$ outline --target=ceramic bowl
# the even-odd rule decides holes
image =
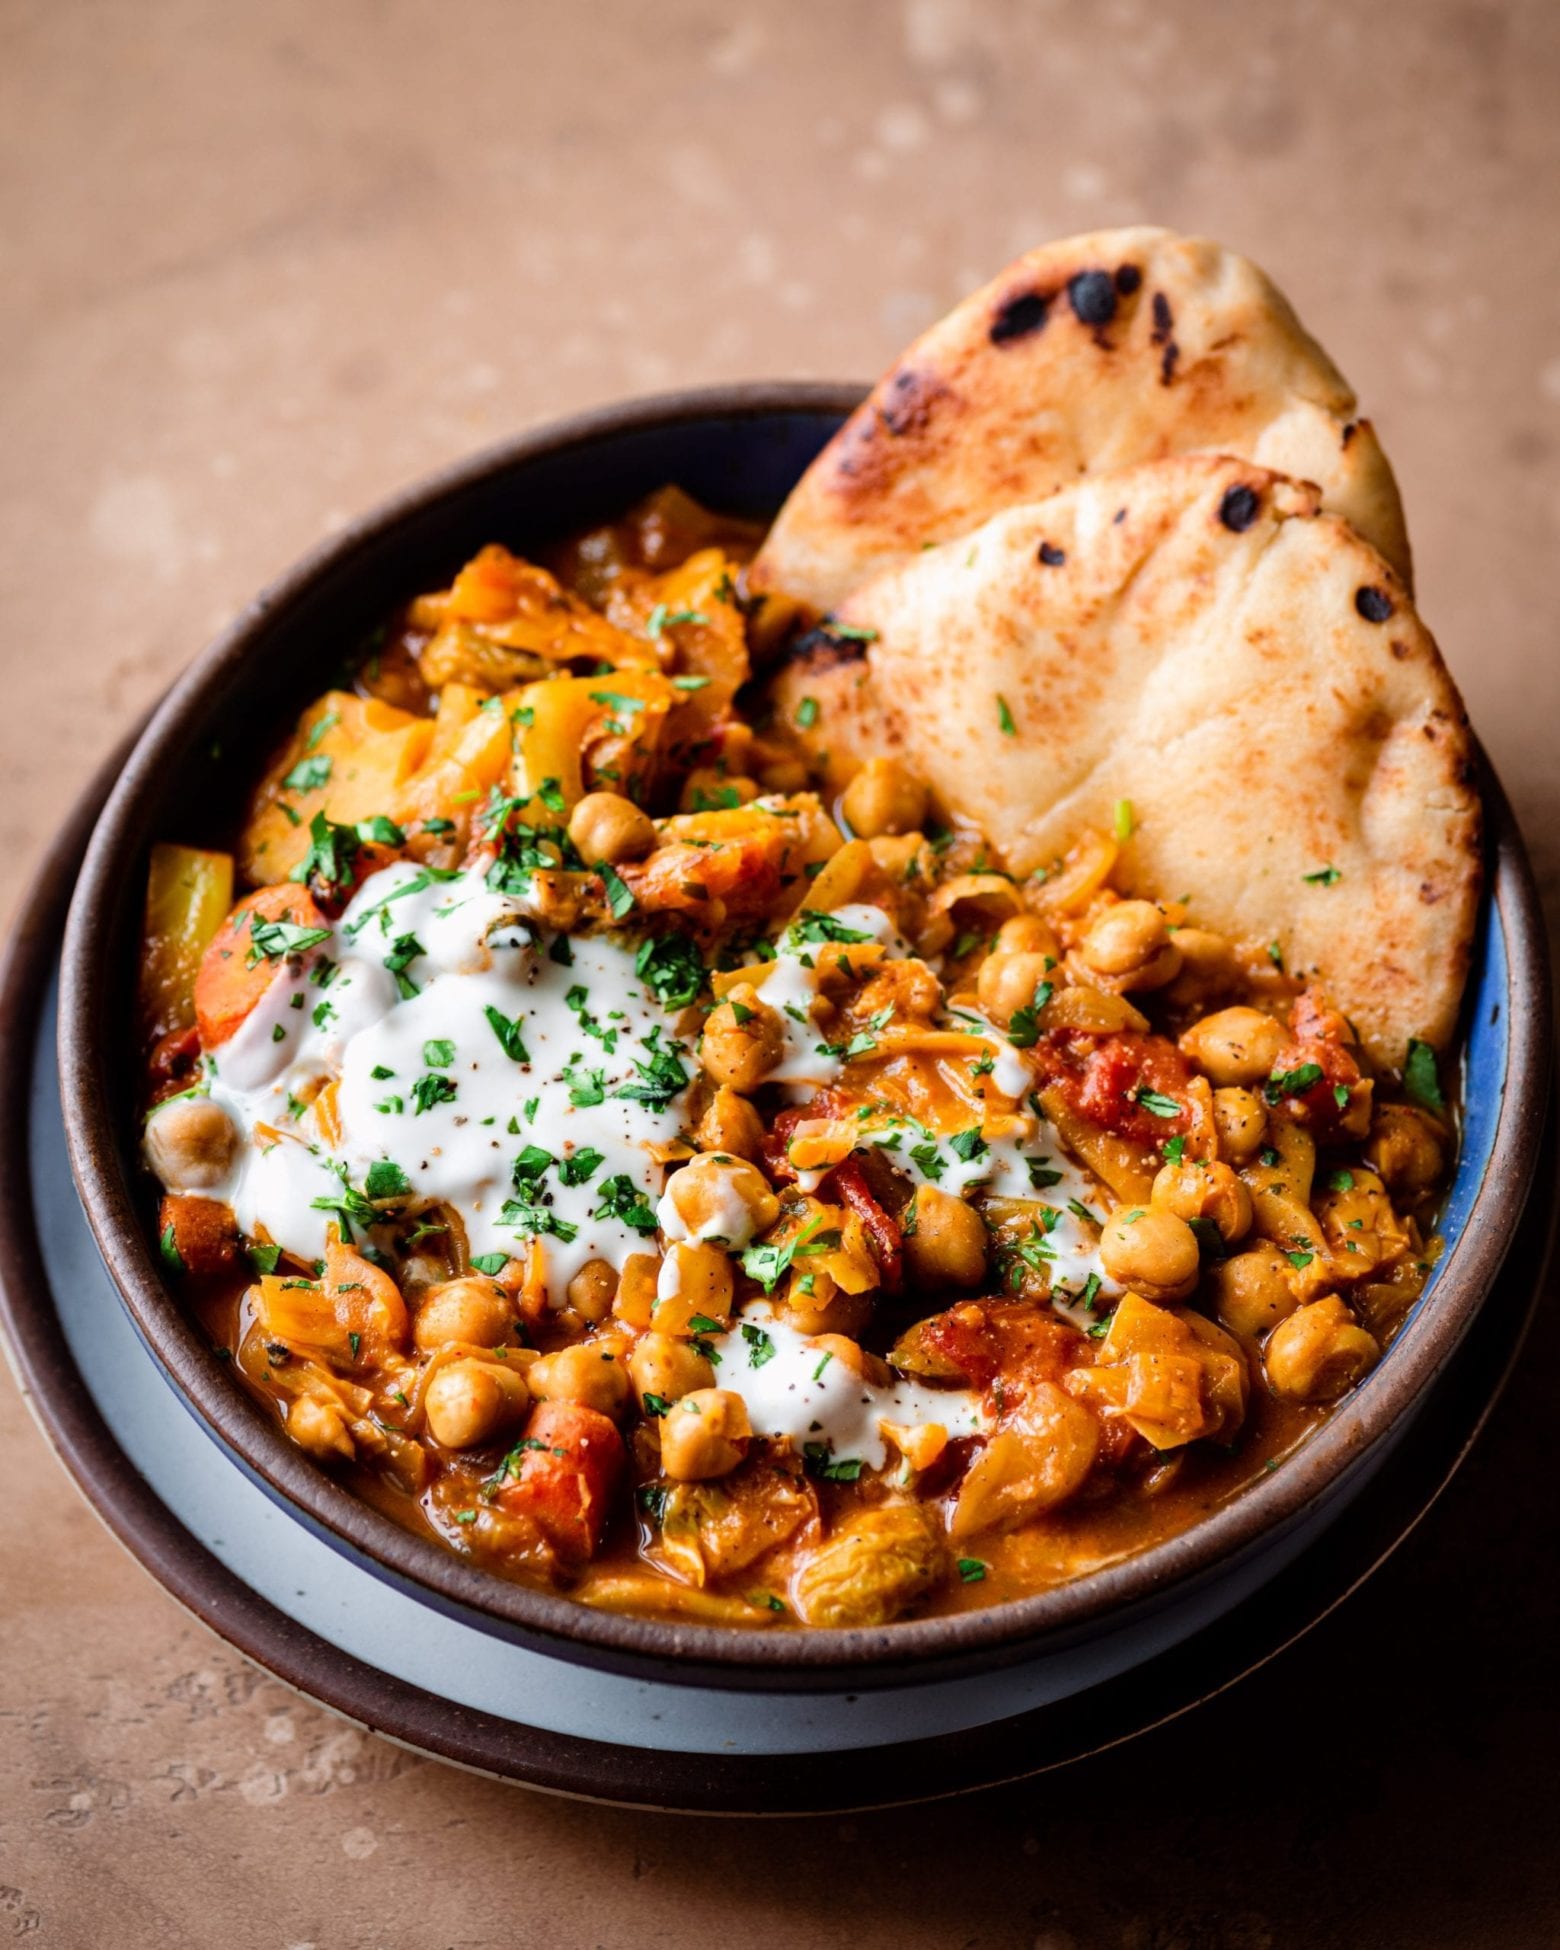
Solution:
[[[148,1236],[136,1158],[136,1042],[129,1023],[148,849],[157,838],[220,843],[237,813],[235,794],[270,733],[329,681],[344,653],[412,592],[441,583],[482,543],[498,538],[522,551],[611,515],[667,481],[729,512],[767,516],[860,395],[854,387],[734,386],[605,409],[520,438],[416,486],[314,551],[248,608],[176,685],[135,747],[98,822],[84,859],[65,939],[59,1035],[60,1082],[72,1169],[98,1247],[135,1326],[207,1432],[300,1524],[424,1605],[554,1660],[674,1686],[809,1694],[863,1716],[874,1688],[923,1726],[956,1731],[1012,1709],[1012,1700],[1062,1700],[1145,1662],[1224,1614],[1312,1548],[1404,1436],[1495,1284],[1529,1191],[1548,1107],[1550,1004],[1541,919],[1523,847],[1496,779],[1485,771],[1488,881],[1464,1015],[1464,1140],[1442,1230],[1448,1246],[1427,1289],[1381,1364],[1292,1457],[1182,1535],[1057,1589],[1000,1607],[873,1629],[758,1633],[616,1616],[507,1582],[408,1532],[345,1490],[300,1451],[225,1370],[163,1281]]]

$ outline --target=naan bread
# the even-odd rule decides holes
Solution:
[[[1390,467],[1350,388],[1277,289],[1252,262],[1210,241],[1139,227],[1076,238],[1030,251],[912,344],[822,452],[790,495],[749,573],[753,589],[783,592],[824,615],[869,576],[939,542],[968,533],[1004,507],[1041,498],[1083,476],[1193,450],[1227,453],[1320,485],[1323,506],[1343,516],[1411,582],[1410,555],[1400,500]]]
[[[1282,950],[1291,971],[1316,975],[1380,1062],[1397,1065],[1413,1036],[1444,1046],[1452,1033],[1469,957],[1480,875],[1479,815],[1465,714],[1455,687],[1399,576],[1343,521],[1323,511],[1317,489],[1230,458],[1192,455],[1086,480],[1046,500],[997,515],[974,535],[930,551],[865,585],[839,613],[845,636],[814,632],[772,682],[776,704],[840,781],[870,754],[897,754],[950,807],[979,824],[1018,875],[1048,866],[1083,827],[1111,831],[1118,801],[1130,801],[1136,823],[1117,882],[1154,897],[1189,896],[1198,923]]]

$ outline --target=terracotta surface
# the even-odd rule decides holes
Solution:
[[[1553,729],[1560,700],[1550,568],[1560,537],[1559,10],[1549,4],[1201,5],[745,4],[78,6],[13,3],[0,12],[0,226],[9,265],[0,300],[0,645],[10,692],[0,740],[0,891],[8,901],[95,759],[227,613],[336,520],[427,468],[528,421],[637,390],[745,375],[867,376],[946,303],[1030,240],[1104,223],[1156,219],[1215,233],[1261,257],[1356,382],[1400,470],[1424,601],[1551,884],[1560,867]],[[551,1803],[419,1761],[284,1693],[189,1621],[104,1537],[0,1382],[0,1930],[45,1944],[363,1950],[724,1943],[1170,1950],[1547,1944],[1560,1936],[1560,1704],[1551,1392],[1560,1321],[1551,1309],[1483,1446],[1440,1510],[1387,1573],[1303,1648],[1184,1725],[1048,1782],[914,1814],[783,1826],[694,1824]]]

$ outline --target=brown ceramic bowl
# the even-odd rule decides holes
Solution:
[[[440,1611],[557,1659],[690,1686],[813,1693],[846,1709],[864,1687],[937,1686],[1011,1668],[1027,1699],[1064,1697],[1142,1663],[1231,1608],[1315,1544],[1405,1434],[1493,1287],[1528,1195],[1548,1107],[1551,1011],[1542,925],[1524,850],[1497,782],[1486,774],[1489,886],[1465,1012],[1465,1132],[1445,1227],[1449,1245],[1429,1289],[1379,1367],[1292,1458],[1182,1535],[1053,1591],[995,1608],[875,1629],[759,1633],[616,1616],[505,1581],[408,1532],[345,1490],[293,1445],[221,1364],[159,1275],[137,1160],[136,1047],[130,1017],[148,849],[158,838],[220,842],[238,808],[219,754],[262,752],[270,731],[320,689],[345,652],[411,592],[443,581],[478,545],[498,537],[523,550],[620,511],[652,487],[673,480],[709,504],[766,516],[860,394],[853,387],[733,386],[605,409],[517,439],[411,489],[315,551],[270,588],[196,662],[159,709],[125,766],[85,854],[65,941],[59,1038],[61,1086],[76,1185],[103,1256],[136,1326],[206,1429],[280,1502],[350,1558]],[[988,1692],[967,1714],[999,1712]]]

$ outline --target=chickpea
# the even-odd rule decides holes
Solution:
[[[849,1292],[839,1287],[828,1273],[805,1262],[810,1267],[806,1274],[792,1277],[784,1296],[784,1306],[788,1324],[804,1335],[813,1336],[841,1335],[855,1338],[864,1332],[872,1320],[873,1296],[870,1291]],[[803,1278],[811,1284],[805,1289],[800,1282]]]
[[[439,1445],[450,1450],[471,1447],[487,1441],[501,1429],[521,1419],[531,1395],[521,1369],[464,1357],[439,1368],[429,1381],[423,1403],[429,1432]]]
[[[1186,925],[1176,929],[1171,938],[1181,957],[1181,968],[1166,990],[1166,999],[1177,1008],[1205,1007],[1234,988],[1238,974],[1233,947],[1226,936]]]
[[[348,1415],[342,1404],[330,1397],[304,1395],[294,1399],[288,1411],[286,1425],[290,1437],[308,1452],[322,1459],[336,1454],[349,1462],[355,1458],[355,1444],[348,1425]]]
[[[694,1135],[703,1151],[729,1154],[752,1162],[760,1156],[765,1132],[762,1119],[750,1101],[726,1086],[715,1089],[710,1103],[699,1120]]]
[[[238,1149],[239,1133],[225,1111],[208,1096],[180,1097],[155,1107],[147,1120],[143,1142],[147,1161],[162,1184],[170,1190],[209,1191],[221,1185],[228,1175]]]
[[[985,1279],[988,1249],[988,1231],[979,1210],[930,1184],[919,1187],[914,1198],[915,1228],[906,1232],[903,1243],[907,1269],[913,1282],[924,1288],[954,1287],[973,1290]]]
[[[758,778],[765,793],[789,796],[806,791],[810,782],[810,773],[804,761],[796,758],[782,757],[768,762],[759,769]]]
[[[662,1231],[669,1240],[707,1241],[735,1249],[747,1246],[755,1236],[775,1224],[781,1207],[766,1178],[755,1166],[728,1154],[716,1153],[697,1156],[670,1177],[658,1210]]]
[[[901,836],[879,835],[869,842],[871,858],[880,871],[896,882],[902,883],[915,880],[920,874],[920,859],[926,844],[922,834],[918,831]]]
[[[1245,1236],[1252,1224],[1252,1205],[1249,1190],[1228,1164],[1218,1162],[1189,1161],[1162,1166],[1153,1183],[1150,1202],[1172,1212],[1184,1220],[1210,1219],[1227,1245]]]
[[[629,799],[615,792],[599,791],[586,794],[573,809],[568,822],[568,836],[588,866],[603,861],[613,864],[644,858],[656,845],[657,831],[651,819]]]
[[[1375,1110],[1366,1151],[1367,1158],[1390,1190],[1412,1200],[1433,1189],[1444,1173],[1446,1156],[1445,1138],[1441,1129],[1427,1113],[1409,1105],[1383,1104]]]
[[[1179,1048],[1199,1066],[1216,1086],[1249,1085],[1268,1079],[1287,1037],[1280,1023],[1252,1007],[1235,1006],[1204,1017],[1179,1038]]]
[[[1118,1207],[1111,1215],[1100,1237],[1100,1260],[1107,1274],[1145,1299],[1162,1305],[1185,1299],[1197,1284],[1201,1266],[1197,1237],[1184,1220],[1168,1209],[1152,1206]]]
[[[904,835],[918,830],[924,824],[928,803],[927,788],[890,757],[869,758],[848,785],[841,801],[845,818],[857,836],[868,840],[883,835]]]
[[[1232,1086],[1214,1090],[1212,1098],[1214,1122],[1221,1153],[1234,1164],[1241,1165],[1254,1156],[1264,1143],[1267,1127],[1266,1109],[1259,1095],[1247,1089]]]
[[[629,1397],[629,1379],[624,1364],[616,1350],[587,1340],[544,1356],[532,1363],[525,1376],[531,1395],[539,1400],[575,1402],[611,1416],[623,1407]]]
[[[997,933],[995,953],[1002,954],[1037,953],[1056,962],[1061,958],[1061,948],[1057,936],[1048,922],[1036,915],[1026,913],[1013,916],[1003,922]]]
[[[1259,1337],[1293,1313],[1299,1303],[1290,1277],[1291,1268],[1279,1246],[1262,1239],[1211,1268],[1217,1318],[1231,1332],[1250,1339]]]
[[[1181,968],[1181,953],[1169,935],[1163,913],[1153,902],[1128,898],[1109,906],[1091,923],[1078,952],[1084,966],[1112,986],[1124,990],[1151,990],[1161,988],[1175,979]]]
[[[779,1062],[784,1048],[784,1030],[780,1016],[762,1002],[755,988],[746,983],[738,985],[706,1020],[699,1049],[701,1064],[714,1083],[745,1093],[758,1087]]]
[[[1301,1401],[1333,1401],[1363,1377],[1380,1357],[1380,1348],[1374,1337],[1358,1324],[1341,1298],[1332,1294],[1301,1307],[1275,1328],[1265,1348],[1265,1365],[1270,1388],[1282,1398]]]
[[[752,1434],[744,1400],[736,1392],[719,1388],[704,1388],[688,1393],[675,1402],[660,1422],[661,1463],[664,1474],[676,1481],[705,1481],[726,1475],[741,1462]]]
[[[607,1260],[592,1257],[569,1280],[566,1290],[568,1303],[582,1320],[594,1326],[610,1314],[619,1284],[618,1274]]]
[[[454,1280],[431,1290],[416,1313],[413,1329],[414,1344],[420,1352],[431,1352],[450,1342],[463,1342],[490,1348],[506,1340],[516,1319],[513,1300],[503,1289],[487,1278],[473,1275]]]
[[[649,1395],[671,1403],[687,1394],[712,1388],[716,1379],[712,1363],[687,1341],[653,1330],[640,1336],[628,1357],[628,1372],[641,1404]]]
[[[724,809],[751,802],[761,795],[758,783],[750,777],[733,774],[716,767],[695,767],[686,775],[679,802],[683,812],[709,811],[713,808]]]
[[[1034,1007],[1037,992],[1050,980],[1055,958],[1038,950],[1014,953],[996,952],[982,962],[977,977],[977,997],[982,1008],[993,1021],[1006,1026],[1019,1009]]]

